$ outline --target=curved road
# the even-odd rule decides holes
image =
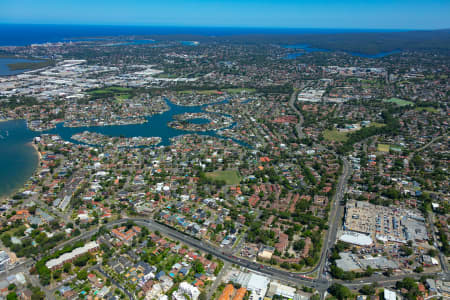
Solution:
[[[297,125],[296,126],[297,135],[299,139],[303,139],[305,136],[303,132],[302,127],[304,120],[303,116],[299,110],[295,107],[295,103],[299,91],[297,90],[295,90],[291,96],[290,100],[289,101],[289,105],[299,118],[299,121]]]
[[[226,252],[219,248],[192,237],[167,226],[156,222],[154,220],[142,218],[126,218],[113,221],[105,225],[108,228],[131,221],[138,225],[146,227],[153,231],[158,231],[162,234],[170,238],[181,241],[185,244],[204,252],[209,253],[227,262],[264,274],[271,278],[293,283],[298,286],[299,284],[317,289],[322,295],[328,289],[329,285],[333,282],[341,283],[353,288],[361,287],[362,285],[376,282],[380,284],[390,284],[405,277],[413,277],[425,275],[426,274],[410,274],[392,277],[374,277],[357,281],[349,282],[338,280],[329,281],[325,279],[318,279],[308,278],[301,274],[286,271],[268,266],[264,266],[259,263],[240,258]],[[98,232],[97,228],[84,233],[69,242],[74,242],[77,240],[88,239]],[[8,272],[17,271],[24,271],[24,268],[31,266],[34,261],[30,260],[22,264],[11,268]],[[438,275],[442,278],[450,278],[450,274],[442,272],[434,275]],[[325,260],[325,256],[322,256],[322,263],[318,265],[322,267]],[[333,231],[329,236],[330,241],[333,236]]]

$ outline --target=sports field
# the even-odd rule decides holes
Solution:
[[[399,106],[410,106],[414,105],[414,103],[410,101],[405,100],[397,98],[389,98],[391,99],[386,99],[382,101],[389,103],[394,103]]]
[[[384,144],[378,144],[377,149],[378,151],[383,152],[389,152],[390,148],[390,145]]]
[[[334,130],[325,130],[323,133],[324,138],[329,141],[343,142],[347,141],[348,137],[347,136],[347,132],[341,132],[336,129],[332,129]]]
[[[215,180],[222,180],[226,182],[226,184],[231,185],[239,184],[241,179],[239,174],[237,170],[224,170],[226,171],[221,171],[209,172],[204,175],[209,178]]]

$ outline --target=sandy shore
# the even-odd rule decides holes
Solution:
[[[29,142],[31,143],[28,143],[28,145],[32,146],[35,150],[38,156],[38,167],[41,160],[42,160],[42,156],[39,150],[37,145],[33,142]]]

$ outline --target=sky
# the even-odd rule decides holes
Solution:
[[[301,0],[146,0],[0,0],[0,23],[41,24],[81,24],[104,25],[165,25],[188,26],[257,27],[312,28],[406,29],[437,29],[450,28],[450,1],[424,0],[365,0],[361,1],[351,0],[330,1],[322,0],[305,1]]]

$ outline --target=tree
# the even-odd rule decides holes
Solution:
[[[60,279],[62,274],[62,270],[55,270],[53,273],[53,279]]]
[[[310,298],[310,300],[320,300],[321,299],[319,294],[313,294]]]
[[[85,266],[91,257],[91,255],[90,253],[86,253],[76,258],[73,263],[74,263],[75,266],[81,267]]]
[[[305,245],[305,241],[303,240],[299,240],[295,242],[294,241],[293,248],[296,251],[302,251],[304,249]]]
[[[384,273],[385,276],[389,277],[393,275],[393,269],[392,268],[388,268]]]
[[[39,287],[32,287],[31,290],[32,290],[32,294],[31,299],[34,300],[41,300],[45,299],[45,293],[42,291],[41,291]]]
[[[77,274],[77,279],[82,280],[86,280],[87,278],[87,270],[84,269],[84,270],[79,271]]]
[[[72,266],[70,262],[69,264],[68,262],[63,265],[63,269],[65,273],[69,273],[71,269]]]
[[[15,292],[11,292],[7,295],[6,299],[9,300],[14,300],[19,299],[16,293]]]
[[[201,263],[198,259],[193,262],[193,269],[195,273],[204,273],[204,268],[202,263]]]
[[[405,295],[407,299],[416,299],[419,294],[419,291],[418,286],[415,280],[415,279],[407,277],[401,281],[397,281],[396,284],[396,288],[400,290],[401,289],[403,288],[407,290],[408,291],[406,295]]]
[[[351,296],[351,292],[350,289],[343,285],[336,283],[330,286],[329,291],[329,292],[339,300],[343,300],[348,298]]]
[[[376,291],[375,287],[372,285],[364,285],[360,290],[361,293],[365,295],[374,295]]]
[[[402,245],[400,249],[404,254],[405,256],[409,256],[413,254],[413,249],[405,245]]]

